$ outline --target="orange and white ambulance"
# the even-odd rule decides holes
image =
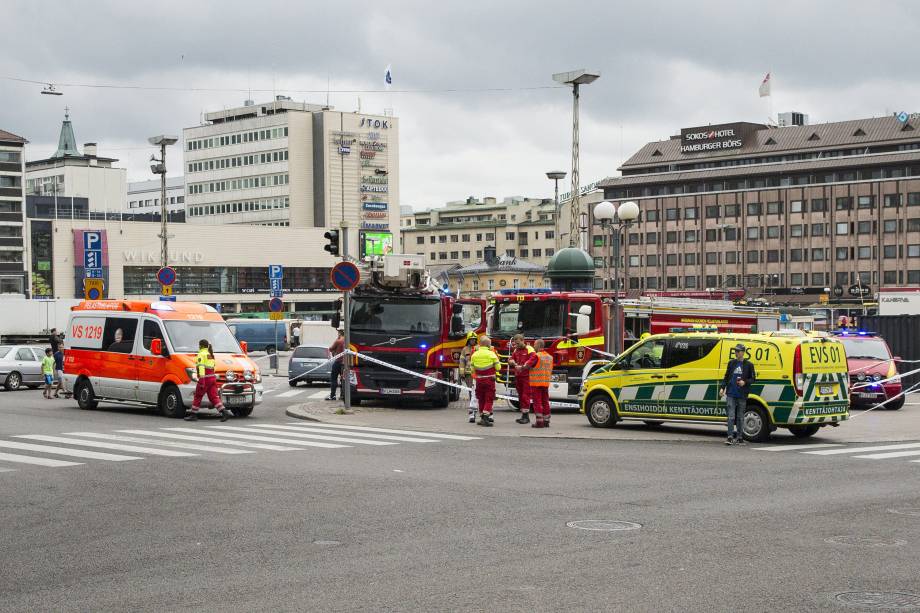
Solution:
[[[195,388],[195,356],[201,339],[210,340],[216,358],[218,383],[222,402],[238,417],[248,416],[262,399],[263,391],[259,369],[246,354],[246,346],[238,342],[219,313],[210,306],[196,303],[134,300],[98,300],[81,302],[73,308],[65,339],[64,380],[66,390],[72,391],[81,409],[94,409],[101,400],[156,406],[164,416],[182,417],[191,404]]]

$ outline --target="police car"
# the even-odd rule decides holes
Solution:
[[[646,338],[588,377],[581,393],[581,410],[594,427],[611,427],[621,420],[637,420],[655,424],[665,421],[713,424],[726,422],[725,400],[719,393],[732,349],[738,342],[746,346],[748,359],[753,363],[757,377],[751,389],[743,421],[744,437],[753,441],[765,441],[777,427],[788,428],[793,435],[802,438],[813,436],[822,426],[835,426],[848,418],[849,396],[846,359],[843,344],[831,338],[767,336],[756,334],[724,334],[709,332],[663,334]]]

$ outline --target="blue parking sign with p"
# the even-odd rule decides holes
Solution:
[[[84,241],[84,251],[97,250],[102,250],[102,236],[101,232],[95,231],[84,231],[83,237]]]
[[[269,278],[272,279],[279,279],[279,280],[283,278],[283,265],[269,265],[268,270],[269,268]]]

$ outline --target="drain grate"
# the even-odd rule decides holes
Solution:
[[[642,527],[639,523],[617,520],[579,520],[577,521],[567,522],[566,526],[572,528],[594,531],[623,531],[636,530]]]
[[[823,539],[829,544],[853,546],[866,547],[897,547],[906,545],[907,541],[900,539],[887,539],[872,537],[867,537],[852,535],[842,535]]]
[[[888,509],[889,513],[916,517],[920,517],[920,507],[912,507],[910,508],[906,508]]]
[[[846,592],[835,595],[835,600],[841,605],[854,608],[864,608],[884,610],[920,610],[920,595],[907,593],[887,592]]]

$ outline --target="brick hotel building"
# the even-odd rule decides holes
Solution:
[[[773,302],[807,304],[829,299],[832,304],[858,300],[861,292],[869,297],[881,286],[920,286],[920,120],[892,116],[814,125],[769,126],[747,122],[687,128],[666,140],[647,143],[620,167],[622,176],[602,182],[605,198],[615,203],[633,199],[640,205],[641,219],[626,232],[620,263],[626,269],[630,294],[651,290],[680,291],[744,289],[749,296],[766,295]],[[592,247],[598,269],[597,286],[602,288],[607,240],[599,225],[592,222]],[[805,124],[805,116],[795,113],[795,124]]]

